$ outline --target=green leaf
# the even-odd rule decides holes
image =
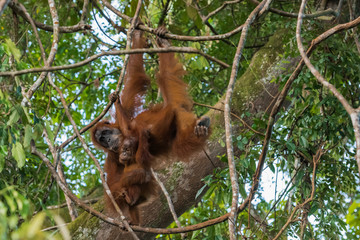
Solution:
[[[10,117],[7,123],[7,126],[10,126],[15,123],[20,119],[20,116],[17,110],[15,109],[10,116]]]
[[[246,159],[244,159],[241,161],[245,169],[246,167],[246,170],[249,166],[249,161]]]
[[[24,148],[28,148],[30,146],[30,142],[32,138],[32,129],[31,125],[26,125],[25,129],[24,142],[23,144]]]
[[[199,230],[195,231],[194,232],[192,235],[192,238],[190,239],[198,239],[197,236],[202,232]]]
[[[192,20],[196,20],[197,16],[198,16],[198,12],[197,11],[194,7],[190,6],[187,6],[186,9],[187,13],[190,19],[191,18]]]
[[[244,185],[240,184],[239,185],[239,192],[243,199],[245,199],[247,196],[246,189],[245,191]]]
[[[28,109],[24,106],[22,106],[23,111],[27,119],[27,122],[30,123],[32,119],[29,114],[29,113]]]
[[[5,158],[5,156],[4,155],[0,153],[0,174],[4,168]]]
[[[358,201],[354,201],[351,205],[348,210],[348,214],[346,216],[346,221],[349,225],[353,227],[360,226],[360,210],[359,212],[360,207],[360,203]]]
[[[45,124],[46,131],[52,144],[54,144],[54,134],[50,127],[50,125],[51,125],[49,121],[47,121],[46,119]]]
[[[31,229],[30,227],[27,233],[27,236],[31,238],[35,237],[36,235],[40,230],[44,222],[45,216],[46,216],[44,212],[37,214],[31,221]]]
[[[296,145],[293,143],[288,141],[287,143],[286,141],[286,145],[287,147],[290,151],[294,151],[296,149]]]
[[[216,185],[215,184],[211,186],[209,190],[208,188],[208,190],[204,196],[203,199],[209,199],[216,188]]]
[[[203,187],[199,189],[195,197],[196,200],[198,197],[203,191],[206,187],[208,185],[204,185]]]
[[[270,170],[274,173],[275,173],[275,168],[273,164],[273,162],[269,162],[268,165]]]
[[[209,239],[215,239],[215,227],[213,226],[211,226],[207,228],[208,238]]]
[[[308,142],[307,139],[303,136],[301,136],[300,139],[300,144],[305,148],[309,147],[308,146]]]
[[[219,139],[219,143],[221,147],[225,147],[225,142],[221,139]]]
[[[13,145],[12,150],[12,155],[17,162],[18,167],[20,168],[24,166],[25,162],[25,152],[23,147],[21,143],[19,142],[17,142]]]
[[[9,207],[11,212],[15,212],[16,210],[16,204],[13,198],[8,195],[6,195],[6,194],[2,196],[5,198],[6,202]]]
[[[9,56],[13,55],[16,61],[19,61],[21,56],[21,53],[19,49],[17,48],[15,43],[10,39],[6,39],[5,42],[4,44],[3,42],[3,45],[8,56],[9,54]]]
[[[240,141],[237,142],[237,146],[240,150],[244,150],[244,144]]]
[[[201,48],[201,46],[199,42],[194,42],[190,43],[190,46],[196,49],[200,50]]]
[[[44,127],[43,126],[41,123],[37,123],[36,125],[35,123],[34,132],[33,139],[36,140],[41,137]]]
[[[256,164],[254,159],[252,157],[250,160],[250,167],[251,173],[255,173],[256,168]]]
[[[315,213],[319,208],[319,204],[317,202],[313,202],[313,204],[312,204],[309,212],[309,216]]]

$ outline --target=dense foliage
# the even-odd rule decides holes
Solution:
[[[305,67],[293,84],[287,98],[289,107],[281,109],[275,125],[264,171],[268,173],[263,179],[251,205],[251,209],[240,213],[238,220],[239,233],[251,239],[272,239],[288,219],[293,207],[310,197],[313,166],[313,158],[319,148],[325,151],[316,167],[316,189],[314,201],[304,207],[306,214],[297,216],[300,220],[304,216],[309,219],[303,239],[360,239],[360,193],[358,168],[355,159],[355,138],[350,118],[335,96],[322,86]],[[30,100],[31,106],[21,104],[24,94],[40,76],[41,72],[12,76],[0,76],[0,239],[41,239],[56,237],[41,230],[45,214],[33,215],[47,207],[64,203],[64,195],[41,160],[30,153],[30,140],[34,139],[37,148],[55,163],[43,134],[47,133],[53,145],[59,146],[74,133],[58,94],[46,79]],[[63,92],[66,102],[70,107],[72,116],[79,129],[85,126],[103,111],[109,93],[115,89],[123,63],[123,56],[105,56],[94,60],[84,66],[51,72],[52,79]],[[196,7],[205,16],[221,6],[224,1],[170,1],[167,12],[163,10],[167,1],[144,1],[141,17],[144,23],[154,28],[163,21],[163,14],[166,13],[165,22],[172,34],[195,36],[215,35],[208,26],[213,26],[218,34],[231,31],[244,22],[254,8],[252,1],[241,1],[226,7],[207,21],[208,25],[203,22]],[[57,53],[52,66],[61,66],[77,63],[103,51],[125,48],[126,38],[122,28],[130,24],[90,0],[86,22],[93,29],[67,33],[60,33]],[[321,44],[311,56],[312,63],[342,94],[354,108],[360,107],[360,55],[354,42],[355,33],[349,30],[333,36]],[[44,64],[36,35],[28,22],[10,4],[0,17],[0,72],[43,67]],[[231,69],[224,69],[216,63],[196,54],[180,54],[181,58],[188,73],[185,80],[190,85],[189,91],[196,103],[214,105],[225,93]],[[254,53],[267,42],[270,37],[283,28],[287,30],[283,37],[286,52],[279,57],[285,60],[299,56],[295,38],[296,18],[290,18],[269,12],[254,23],[249,31],[239,70],[239,76],[247,69]],[[228,211],[231,205],[231,187],[228,168],[216,170],[213,175],[203,179],[208,189],[199,203],[180,217],[182,224],[192,224],[220,216]],[[99,174],[93,162],[87,155],[77,139],[61,150],[61,160],[69,187],[78,197],[83,198],[101,184]],[[237,150],[236,160],[240,186],[240,201],[247,195],[261,150],[263,137],[246,128],[242,128],[233,139]],[[173,40],[173,45],[193,47],[231,65],[240,33],[223,40],[194,42]],[[349,22],[348,7],[346,3],[339,18],[332,22],[318,18],[304,20],[303,42],[307,44],[321,33],[340,22]],[[61,0],[56,2],[60,26],[72,26],[80,21],[84,1],[71,1]],[[30,1],[22,3],[34,20],[52,26],[52,20],[47,1]],[[189,239],[228,239],[227,221],[189,234]],[[251,119],[253,129],[263,132],[268,121],[268,114],[253,115],[249,112],[240,117]],[[119,10],[129,16],[133,16],[138,1],[117,1],[112,3]],[[48,58],[52,45],[53,33],[38,27],[39,36]],[[295,12],[299,7],[299,1],[280,1],[275,1],[271,6],[289,12]],[[154,78],[157,67],[157,54],[145,54],[147,73]],[[299,239],[302,226],[301,221],[294,221],[283,235]],[[48,217],[44,226],[58,225],[62,223],[53,212],[44,211]],[[158,102],[158,91],[154,80],[147,104]],[[90,145],[91,150],[103,164],[105,155]],[[308,12],[315,12],[318,8],[317,1],[309,1]],[[289,76],[272,79],[282,88]],[[195,106],[195,112],[200,115],[207,111],[207,107]],[[119,32],[105,20],[108,16],[119,28]],[[87,131],[84,135],[87,142],[91,142]],[[180,239],[180,235],[170,235],[172,239]],[[152,45],[155,36],[148,34]],[[226,156],[218,156],[223,161],[227,163]],[[157,237],[167,239],[167,235]]]

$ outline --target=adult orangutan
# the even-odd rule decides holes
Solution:
[[[209,134],[210,119],[206,117],[197,118],[192,111],[193,103],[186,90],[187,85],[181,80],[185,72],[181,63],[175,57],[175,53],[168,53],[159,53],[159,71],[157,75],[157,82],[162,94],[163,102],[152,106],[147,109],[143,109],[144,97],[151,82],[144,69],[143,54],[134,54],[130,55],[124,86],[120,98],[113,94],[109,97],[115,102],[116,115],[114,124],[107,121],[99,122],[92,130],[92,140],[95,145],[103,149],[107,154],[105,165],[105,170],[107,174],[107,183],[117,203],[132,224],[139,224],[139,214],[137,208],[139,204],[145,201],[148,197],[156,192],[156,185],[151,174],[150,169],[154,158],[172,152],[184,160],[192,154],[202,149]],[[136,30],[133,35],[132,48],[146,48],[146,42],[141,31]],[[169,41],[158,37],[157,42],[160,47],[169,46]],[[156,31],[158,36],[164,36],[166,28],[160,28]],[[106,195],[108,209],[113,213],[114,209]]]

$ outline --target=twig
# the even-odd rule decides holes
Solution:
[[[73,221],[77,218],[78,214],[70,198],[65,194],[65,199],[69,212],[72,222]],[[47,133],[45,129],[44,129],[43,133],[46,141],[48,145],[54,161],[59,158],[61,158],[61,156],[58,156],[56,150],[51,142]],[[61,161],[57,168],[59,176],[64,185],[67,186],[66,180],[63,171]]]
[[[178,219],[177,215],[175,211],[174,206],[172,202],[171,198],[164,185],[158,177],[156,172],[154,172],[153,168],[151,168],[151,172],[153,175],[158,184],[162,190],[163,193],[167,200],[170,211],[176,224],[179,228],[181,228],[181,224],[179,220]],[[181,235],[182,239],[184,239],[186,238],[186,234],[182,233]]]
[[[337,89],[321,75],[319,71],[312,65],[304,50],[304,48],[301,39],[301,29],[303,14],[305,8],[306,0],[302,0],[302,3],[299,11],[299,15],[297,23],[296,36],[298,48],[301,55],[305,63],[311,72],[322,85],[330,90],[338,100],[343,106],[351,118],[355,136],[356,146],[356,155],[355,157],[357,162],[359,174],[360,172],[360,125],[359,121],[360,109],[354,109]],[[351,22],[342,25],[349,26],[353,22],[360,25],[360,16],[358,18]],[[332,31],[337,31],[334,27]]]
[[[194,1],[195,5],[194,7],[197,11],[204,24],[208,26],[209,28],[213,33],[213,34],[218,35],[218,34],[214,27],[209,23],[208,19],[206,19],[206,17],[201,13],[201,9],[198,2],[196,1]],[[235,46],[232,42],[227,39],[222,39],[220,40],[227,44],[233,47],[235,47]]]
[[[360,41],[359,41],[357,32],[356,28],[352,28],[353,36],[357,49],[360,55]],[[349,4],[348,4],[349,6],[350,20],[354,20],[355,16],[354,18],[353,7],[353,5],[352,0],[349,0]]]
[[[213,36],[184,36],[173,34],[167,33],[162,36],[164,38],[183,41],[209,41],[225,39],[230,37],[238,33],[242,30],[243,26],[242,25],[227,33]],[[131,18],[120,11],[119,11],[114,7],[106,0],[103,1],[103,2],[105,6],[118,16],[124,19],[129,22],[131,21]],[[154,34],[155,34],[156,29],[148,27],[149,26],[144,25],[140,25],[136,28]],[[98,2],[101,6],[101,4],[98,0]]]
[[[52,165],[50,161],[45,155],[38,151],[35,145],[35,143],[32,139],[31,144],[31,153],[37,156],[46,164],[52,175],[54,177],[62,191],[63,191],[65,195],[69,196],[69,198],[86,211],[95,216],[110,224],[117,226],[122,227],[122,223],[103,214],[92,208],[86,204],[81,200],[75,196],[61,180],[53,165]]]
[[[298,209],[300,209],[304,207],[304,206],[312,201],[313,201],[315,192],[316,170],[317,164],[323,153],[321,146],[313,157],[313,167],[312,178],[311,182],[312,188],[310,196],[301,204],[297,205],[293,210],[284,226],[283,226],[273,240],[274,240],[278,239],[288,226],[293,220],[293,218]]]
[[[0,17],[7,6],[9,4],[10,0],[0,0]]]
[[[81,31],[86,30],[91,30],[91,25],[81,23],[80,21],[78,24],[71,26],[65,26],[59,27],[59,32],[62,33],[72,33]],[[24,20],[29,22],[24,13],[21,9],[20,7],[21,3],[13,1],[10,1],[9,6],[12,9],[17,13],[24,18]],[[47,31],[52,32],[54,31],[54,27],[49,25],[44,24],[44,23],[33,20],[36,26],[37,27],[41,29]]]
[[[69,223],[65,223],[65,224],[58,225],[49,227],[44,229],[41,229],[41,231],[46,232],[44,231],[49,231],[57,229],[61,227],[67,226]]]
[[[59,20],[56,7],[54,0],[48,0],[51,15],[53,24],[53,38],[52,45],[48,59],[44,62],[44,67],[48,67],[51,66],[55,58],[56,53],[58,48],[59,34]],[[41,85],[48,74],[49,73],[45,71],[41,73],[39,77],[27,92],[21,103],[24,106],[28,104],[31,98],[35,92]],[[42,56],[45,57],[45,53],[42,53]],[[41,44],[39,42],[40,46],[41,48]]]
[[[132,35],[136,27],[140,24],[141,20],[139,20],[139,16],[141,8],[142,0],[138,0],[138,3],[136,11],[134,16],[132,19],[130,27],[127,33],[127,37],[126,50],[131,50]],[[119,78],[115,91],[118,94],[123,83],[124,79],[126,75],[126,70],[130,55],[126,53],[125,57],[122,70],[120,74]]]
[[[61,208],[67,207],[67,203],[65,201],[65,203],[58,205],[47,206],[46,209],[49,210],[53,210]],[[88,204],[92,204],[97,202],[102,199],[100,198],[95,198],[93,199],[83,200],[83,203]]]
[[[232,95],[237,75],[239,62],[244,48],[247,34],[249,28],[252,23],[256,18],[263,7],[267,4],[268,0],[265,0],[255,8],[249,16],[244,25],[238,45],[236,53],[234,57],[232,69],[230,78],[226,94],[225,101],[224,113],[225,125],[226,139],[227,153],[232,190],[232,202],[231,209],[229,217],[229,232],[231,240],[236,240],[236,224],[238,203],[239,189],[237,176],[234,157],[232,138],[231,119],[230,114],[231,110],[230,107]]]
[[[19,7],[23,12],[26,18],[30,24],[35,34],[35,37],[38,43],[40,51],[41,56],[43,60],[44,66],[46,65],[46,57],[44,48],[39,35],[35,24],[30,15],[27,11],[25,7],[21,4],[19,4]],[[24,99],[26,99],[27,102],[29,102],[28,96],[26,92],[25,91],[25,87],[24,89],[23,87],[21,92]],[[50,93],[49,96],[50,98]],[[50,101],[49,102],[50,104]]]
[[[243,1],[244,0],[235,0],[231,1],[227,1],[223,2],[221,6],[208,14],[207,16],[202,17],[202,21],[205,22],[211,17],[219,12],[223,9],[228,5],[239,3]]]
[[[89,0],[84,0],[82,11],[81,17],[80,18],[80,22],[78,23],[83,24],[85,25],[85,20],[86,22],[88,10]]]
[[[49,72],[61,70],[70,69],[83,66],[103,56],[118,55],[132,54],[145,53],[155,53],[174,52],[191,53],[195,53],[205,57],[206,58],[217,63],[223,67],[228,69],[229,65],[197,49],[192,48],[188,47],[169,47],[165,48],[144,49],[140,48],[138,49],[118,50],[114,50],[100,53],[92,56],[84,60],[74,64],[59,66],[26,69],[18,71],[10,72],[0,72],[0,76],[14,76],[31,73],[42,72]]]
[[[50,78],[49,82],[52,87],[57,91],[59,95],[66,114],[76,134],[80,141],[82,146],[85,151],[90,157],[94,162],[100,173],[100,177],[106,193],[114,206],[114,207],[121,217],[121,219],[127,230],[133,234],[131,235],[135,238],[133,239],[138,239],[136,235],[133,231],[128,223],[125,218],[121,210],[115,201],[115,200],[107,184],[105,179],[105,175],[98,161],[89,149],[83,138],[81,136],[77,128],[76,124],[71,115],[67,104],[61,91],[54,83]]]
[[[126,34],[126,31],[124,27],[118,25],[108,17],[98,5],[95,1],[92,1],[93,4],[100,14],[110,23],[112,27],[118,30],[118,31],[123,33]]]
[[[260,223],[260,224],[256,229],[255,231],[252,232],[257,232],[261,226],[265,222],[267,218],[275,208],[280,201],[283,197],[287,191],[288,188],[292,183],[294,186],[293,182],[299,171],[302,167],[303,164],[298,167],[298,168],[293,171],[294,173],[292,177],[280,195],[276,201],[275,200],[272,206],[267,212],[266,216],[264,217]]]
[[[169,9],[170,1],[171,0],[166,0],[166,2],[160,17],[159,19],[158,26],[162,26],[164,23],[165,18],[167,15]]]
[[[339,15],[339,12],[330,8],[329,9],[322,11],[310,14],[308,14],[304,15],[304,18],[311,19],[311,18],[315,18],[323,16],[331,15],[335,16],[335,17]],[[269,11],[280,15],[283,16],[293,18],[297,18],[298,16],[299,15],[295,13],[291,13],[280,10],[273,8],[269,8]],[[256,0],[249,0],[255,4],[259,4],[260,2]]]

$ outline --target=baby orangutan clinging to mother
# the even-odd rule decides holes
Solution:
[[[175,53],[159,53],[159,71],[157,75],[157,82],[163,97],[163,102],[141,112],[143,102],[150,80],[144,71],[143,54],[134,54],[130,55],[125,81],[125,85],[120,98],[114,94],[109,96],[115,101],[116,116],[115,123],[104,121],[98,123],[92,130],[92,140],[95,145],[103,149],[107,154],[105,165],[105,170],[107,174],[107,183],[117,203],[124,214],[132,224],[140,224],[137,206],[145,201],[156,192],[157,187],[150,170],[155,158],[161,155],[172,153],[184,159],[201,149],[209,135],[210,118],[204,116],[198,119],[192,111],[192,102],[186,90],[187,86],[181,79],[185,73],[181,64],[175,57]],[[135,30],[133,34],[132,48],[146,48],[146,42],[141,31]],[[115,213],[114,207],[105,193],[106,205],[109,213]],[[160,47],[171,46],[167,40],[158,37],[157,42]],[[159,28],[156,32],[158,36],[163,36],[166,32],[166,28]]]

